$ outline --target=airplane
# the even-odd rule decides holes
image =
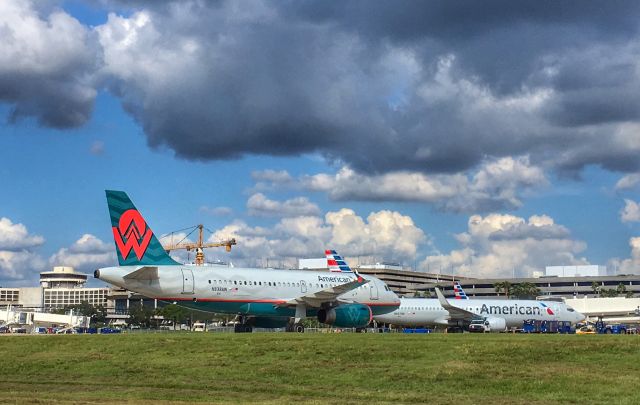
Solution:
[[[522,327],[524,320],[568,321],[574,324],[584,320],[585,316],[564,303],[555,301],[521,300],[469,299],[457,299],[450,301],[445,298],[440,289],[435,287],[437,299],[413,298],[401,298],[400,308],[392,312],[374,316],[375,322],[403,326],[418,326],[443,325],[459,331],[463,328],[468,328],[470,324],[480,325],[481,330],[498,332],[513,327]]]
[[[362,328],[368,325],[374,316],[390,312],[398,308],[400,301],[384,282],[372,276],[362,275],[350,268],[334,250],[325,251],[330,272],[261,269],[212,266],[196,266],[180,264],[169,256],[125,192],[106,189],[106,194],[119,266],[98,269],[93,273],[95,278],[151,298],[202,311],[238,315],[240,321],[234,328],[234,332],[251,332],[253,327],[277,328],[286,327],[288,331],[305,332],[301,321],[307,317],[316,317],[322,323],[339,327],[349,327]]]

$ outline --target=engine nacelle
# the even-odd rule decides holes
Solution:
[[[494,317],[489,317],[485,319],[485,325],[489,326],[488,327],[488,330],[492,332],[500,332],[505,330],[506,328],[506,321],[504,318]]]
[[[373,317],[370,307],[362,304],[346,304],[333,308],[319,310],[317,315],[319,322],[340,327],[365,327],[370,323]]]

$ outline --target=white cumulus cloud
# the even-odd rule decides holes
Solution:
[[[428,175],[418,172],[395,172],[378,175],[370,175],[358,173],[348,167],[343,167],[334,175],[323,173],[300,178],[298,182],[302,188],[311,191],[319,191],[326,192],[332,200],[341,201],[357,200],[362,201],[409,201],[431,203],[443,211],[464,212],[490,211],[497,209],[515,209],[522,205],[521,197],[525,192],[547,185],[548,181],[542,169],[530,164],[528,156],[515,157],[507,157],[485,162],[475,171],[467,175],[459,174],[443,175]]]
[[[34,278],[37,272],[44,270],[45,264],[44,260],[34,250],[46,241],[42,236],[30,234],[26,226],[20,223],[13,223],[9,218],[3,217],[0,220],[0,280],[24,280]]]
[[[316,216],[302,216],[283,218],[272,228],[253,227],[242,221],[236,221],[215,232],[209,240],[213,241],[235,237],[239,245],[233,248],[229,260],[246,265],[263,265],[266,258],[289,258],[322,257],[325,249],[332,248],[339,250],[343,255],[350,257],[383,258],[401,261],[414,258],[421,244],[429,243],[429,239],[421,229],[417,227],[410,217],[397,212],[385,210],[371,213],[365,219],[350,209],[343,209],[326,213],[324,217]],[[214,252],[217,258],[225,254]],[[295,265],[295,260],[288,265]]]
[[[111,243],[106,243],[91,234],[84,234],[70,246],[59,250],[48,259],[51,266],[69,266],[73,267],[80,272],[91,272],[97,268],[115,265],[117,265],[117,260],[114,247]]]
[[[620,214],[621,218],[621,221],[626,223],[631,222],[640,222],[640,204],[634,201],[629,199],[625,199],[625,207],[621,210]]]
[[[297,197],[282,202],[271,200],[261,193],[255,193],[247,200],[247,207],[249,215],[260,216],[267,216],[288,217],[301,216],[318,215],[320,211],[319,207],[315,204],[311,202],[305,197]]]
[[[3,217],[0,220],[0,251],[15,251],[33,248],[42,245],[44,242],[44,237],[37,235],[31,235],[23,224],[18,223],[14,224],[9,218]]]
[[[630,257],[626,259],[613,259],[609,261],[609,267],[615,269],[617,274],[640,274],[640,237],[633,237],[629,239],[629,245],[631,249]]]
[[[455,235],[462,248],[446,253],[428,256],[421,264],[421,269],[435,273],[441,271],[448,274],[454,273],[464,276],[493,278],[510,277],[514,274],[518,277],[530,276],[534,270],[543,271],[546,265],[586,264],[587,260],[576,256],[587,248],[585,243],[571,239],[569,231],[564,227],[555,223],[551,217],[544,215],[531,217],[527,220],[518,216],[499,214],[491,214],[486,216],[474,215],[469,218],[467,232]]]

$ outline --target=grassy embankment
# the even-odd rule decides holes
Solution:
[[[260,334],[167,333],[100,336],[30,336],[0,337],[0,402],[44,401],[79,402],[165,402],[178,401],[291,403],[295,401],[342,403],[451,403],[457,401],[492,403],[640,403],[640,336],[498,335],[306,334],[302,335],[278,333]]]

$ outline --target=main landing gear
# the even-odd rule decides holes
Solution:
[[[234,327],[234,333],[252,333],[252,326],[244,324],[235,324]]]
[[[234,325],[234,333],[252,333],[253,329],[251,325],[247,324],[247,318],[243,316],[237,316],[236,320],[239,322]]]
[[[300,324],[301,323],[295,324],[288,324],[286,327],[286,332],[293,332],[300,333],[304,333],[305,329],[304,325]]]

